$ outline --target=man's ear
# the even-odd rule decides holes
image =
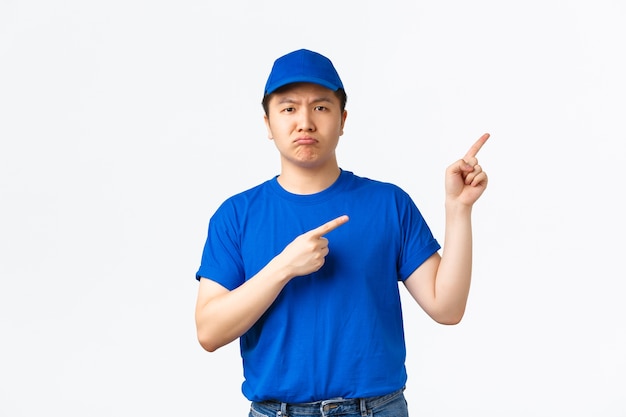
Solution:
[[[347,110],[344,110],[342,116],[341,126],[340,131],[340,136],[343,135],[344,131],[345,122],[347,117]]]
[[[273,140],[273,136],[270,125],[269,121],[269,117],[266,115],[264,115],[264,121],[266,126],[268,137],[268,139]]]

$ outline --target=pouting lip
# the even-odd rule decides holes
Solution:
[[[313,138],[315,137],[305,136],[301,136],[303,137],[299,137],[294,140],[295,143],[303,143],[308,144],[317,143],[317,139]]]

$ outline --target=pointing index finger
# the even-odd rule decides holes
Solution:
[[[490,136],[490,134],[489,133],[485,133],[476,141],[468,151],[463,159],[467,161],[469,159],[474,158],[487,140]]]
[[[320,237],[334,230],[340,226],[346,223],[350,218],[346,215],[342,215],[326,223],[311,231],[312,234]]]

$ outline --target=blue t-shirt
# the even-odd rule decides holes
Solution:
[[[344,214],[351,218],[348,222],[328,234],[329,250],[324,266],[318,272],[292,279],[283,289],[273,304],[251,329],[241,336],[240,345],[244,372],[243,393],[250,401],[277,400],[293,403],[308,402],[337,397],[356,398],[383,395],[403,387],[407,378],[405,363],[406,352],[398,281],[405,279],[440,247],[411,198],[397,186],[360,177],[342,170],[338,180],[324,191],[310,195],[295,195],[284,190],[275,178],[228,199],[221,205],[210,220],[207,238],[197,276],[210,279],[232,290],[251,278],[298,236]]]

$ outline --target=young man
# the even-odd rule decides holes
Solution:
[[[202,347],[211,352],[239,338],[244,370],[243,394],[252,402],[250,416],[351,416],[400,417],[408,415],[403,391],[407,378],[405,367],[405,345],[398,281],[402,282],[423,310],[439,323],[458,324],[464,313],[470,285],[472,258],[471,209],[487,185],[487,178],[475,156],[490,135],[484,134],[463,157],[446,169],[446,224],[443,256],[428,226],[410,197],[395,185],[360,177],[339,167],[335,153],[347,117],[344,86],[331,61],[314,51],[298,50],[276,59],[267,82],[263,102],[268,137],[273,140],[281,158],[280,175],[226,200],[212,216],[197,278],[200,282],[196,310],[197,336]]]

